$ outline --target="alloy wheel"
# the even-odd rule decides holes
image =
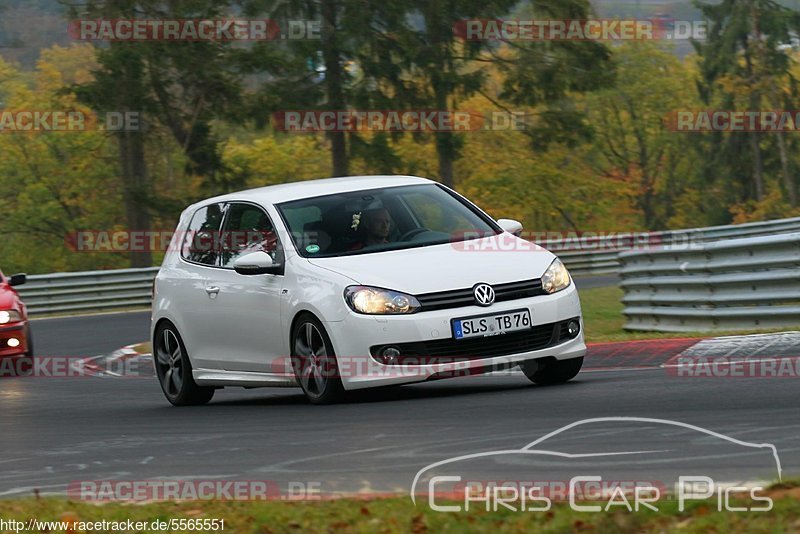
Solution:
[[[324,338],[316,326],[310,322],[306,322],[301,327],[296,337],[294,347],[299,367],[297,375],[303,389],[312,395],[319,396],[324,393],[327,383],[327,378],[332,370]]]
[[[159,378],[162,384],[163,389],[171,396],[177,396],[181,391],[183,383],[184,374],[182,353],[180,344],[174,332],[167,328],[163,333],[156,349],[156,360],[159,370]]]

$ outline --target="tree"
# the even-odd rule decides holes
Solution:
[[[498,65],[505,77],[505,90],[501,96],[504,102],[494,102],[501,108],[510,105],[539,106],[539,113],[551,115],[529,130],[532,139],[563,140],[574,127],[575,113],[559,105],[568,101],[568,94],[595,89],[608,84],[613,77],[609,64],[609,53],[603,45],[590,42],[500,42],[467,38],[453,30],[469,21],[495,20],[507,15],[519,2],[502,0],[480,1],[431,0],[402,2],[374,8],[377,14],[372,18],[384,25],[375,29],[377,35],[370,56],[362,58],[366,76],[374,78],[376,85],[403,107],[428,108],[452,111],[476,93],[494,99],[484,91],[487,81],[487,66]],[[530,19],[586,18],[591,8],[586,0],[544,0],[525,2],[514,12]],[[454,185],[453,164],[462,154],[463,135],[449,131],[435,133],[440,180],[447,185]]]
[[[364,14],[369,12],[372,2],[357,0],[242,0],[244,11],[248,16],[264,15],[286,26],[290,20],[319,21],[319,36],[311,35],[304,39],[288,40],[284,43],[272,42],[259,43],[241,54],[240,60],[246,71],[258,75],[263,79],[260,89],[252,101],[259,116],[269,111],[278,111],[303,107],[307,110],[345,111],[354,103],[354,73],[350,68],[356,55],[356,50],[372,38],[367,26],[363,26]],[[348,148],[348,132],[332,131],[326,133],[330,143],[332,176],[344,176],[350,173],[350,156]]]
[[[479,68],[482,53],[495,44],[489,41],[464,39],[455,29],[468,19],[495,19],[508,13],[517,2],[513,0],[408,0],[395,2],[373,2],[369,4],[370,11],[365,11],[366,24],[374,37],[367,45],[359,50],[358,62],[363,67],[365,84],[376,89],[373,101],[391,102],[394,109],[434,109],[438,111],[454,111],[462,101],[479,92],[485,83],[485,73]],[[461,135],[452,131],[439,131],[434,134],[438,164],[438,171],[440,182],[452,187],[454,182],[453,164],[460,156],[463,140]]]
[[[222,169],[218,145],[211,126],[212,120],[235,110],[240,92],[238,78],[230,66],[229,43],[218,41],[180,42],[141,41],[137,42],[111,42],[108,46],[98,45],[96,51],[99,68],[94,71],[93,81],[74,87],[83,102],[98,110],[139,113],[145,127],[163,126],[168,129],[187,156],[187,171],[204,176],[206,189],[226,188],[228,184],[221,183]],[[119,150],[119,171],[122,184],[127,224],[130,230],[150,230],[153,207],[157,202],[152,193],[152,180],[146,164],[146,133],[143,129],[125,130],[116,133]],[[171,4],[166,11],[163,2],[153,0],[88,1],[82,8],[81,17],[115,19],[220,19],[225,13],[229,3],[208,0]],[[149,251],[131,252],[132,265],[136,267],[151,266],[152,257]]]
[[[567,40],[536,40],[528,42],[510,42],[508,52],[502,55],[494,54],[505,77],[504,90],[500,97],[508,104],[530,106],[536,108],[529,119],[526,130],[534,150],[541,150],[555,142],[572,146],[589,138],[590,129],[586,122],[584,112],[575,106],[575,96],[613,86],[615,79],[615,67],[610,50],[600,42]],[[589,0],[532,0],[522,4],[519,13],[526,18],[545,20],[586,20],[593,13]]]
[[[692,79],[689,69],[672,54],[656,45],[638,42],[624,44],[615,49],[615,61],[619,83],[612,87],[587,95],[583,101],[593,126],[591,149],[586,159],[599,174],[610,180],[621,179],[632,182],[636,192],[634,201],[642,217],[645,228],[652,230],[663,229],[674,214],[674,201],[689,186],[696,161],[690,147],[692,133],[677,133],[670,130],[666,119],[671,111],[693,109],[695,101],[691,85]]]
[[[35,273],[102,268],[125,267],[124,258],[117,254],[84,252],[79,253],[67,247],[72,233],[81,230],[112,229],[122,214],[120,190],[114,182],[109,183],[107,177],[115,172],[113,144],[104,132],[93,129],[86,131],[5,131],[0,134],[0,186],[4,193],[0,199],[0,209],[5,215],[0,221],[0,256],[7,271],[24,270]],[[93,115],[92,110],[78,102],[73,94],[62,91],[67,84],[89,78],[94,55],[90,47],[74,46],[67,49],[56,48],[44,51],[33,73],[22,72],[0,59],[0,101],[5,111],[24,110],[58,110],[79,112],[88,117]]]
[[[724,0],[718,3],[695,2],[709,22],[707,40],[694,43],[700,59],[701,74],[697,88],[705,105],[720,104],[731,109],[763,110],[764,104],[769,109],[793,110],[797,95],[796,82],[791,71],[793,61],[786,47],[800,33],[800,14],[771,0]],[[781,176],[785,198],[793,208],[797,203],[797,186],[793,164],[788,154],[789,145],[783,132],[775,132],[769,135],[779,155],[776,163],[770,162],[764,151],[770,140],[762,132],[754,131],[746,134],[736,133],[714,136],[709,151],[723,155],[710,160],[706,173],[718,172],[722,166],[734,176],[741,174],[739,169],[749,169],[750,186],[739,199],[761,201],[767,196],[768,178],[774,172]]]

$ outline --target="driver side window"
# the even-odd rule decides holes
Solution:
[[[405,201],[417,220],[419,226],[440,232],[454,233],[472,227],[473,223],[467,219],[449,205],[428,196],[417,193],[414,193],[403,196]]]

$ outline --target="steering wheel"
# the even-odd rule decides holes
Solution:
[[[422,227],[418,227],[410,230],[403,234],[399,239],[401,241],[407,241],[420,234],[429,231],[427,228]]]

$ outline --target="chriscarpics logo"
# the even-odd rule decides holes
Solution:
[[[764,488],[768,484],[781,479],[781,466],[776,447],[769,443],[754,443],[687,423],[660,419],[629,417],[606,417],[577,421],[553,431],[518,449],[491,450],[442,459],[416,472],[409,495],[416,506],[429,506],[433,511],[460,513],[506,510],[527,513],[549,511],[555,502],[566,502],[574,511],[591,513],[618,510],[636,513],[644,510],[659,511],[666,501],[676,501],[681,512],[690,501],[704,500],[720,511],[739,512],[762,512],[771,510],[773,505]],[[738,428],[733,433],[748,433],[746,428]]]

